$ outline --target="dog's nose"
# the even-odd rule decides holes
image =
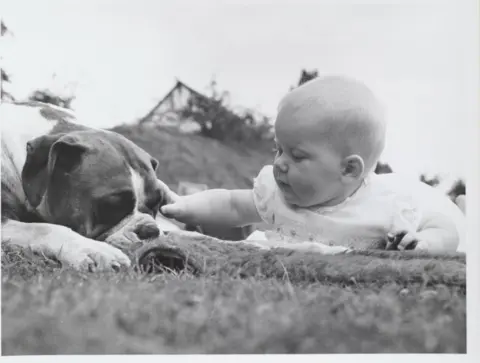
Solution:
[[[141,240],[143,240],[151,238],[155,238],[159,236],[160,232],[159,228],[154,224],[145,224],[143,225],[139,225],[134,231]]]

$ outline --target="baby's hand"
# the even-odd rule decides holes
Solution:
[[[169,204],[175,202],[179,197],[176,193],[171,190],[164,182],[159,179],[157,179],[158,186],[159,186],[162,193],[162,203],[161,205]]]
[[[418,239],[418,237],[415,233],[409,232],[402,232],[395,234],[391,234],[391,233],[387,235],[387,243],[386,250],[409,250],[418,249],[416,250],[426,249],[426,243]]]
[[[230,208],[228,203],[230,200],[230,191],[224,190],[217,190],[213,189],[184,196],[180,196],[171,203],[165,205],[160,208],[160,212],[168,218],[172,218],[185,224],[194,226],[201,225],[222,224],[222,218],[229,213]]]
[[[189,202],[190,196],[179,196],[173,203],[164,205],[160,208],[160,212],[166,217],[169,218],[174,219],[185,224],[193,224],[193,217],[192,213],[189,213],[190,209],[189,206]]]
[[[186,196],[179,197],[172,203],[163,206],[160,210],[162,214],[169,218],[173,218],[188,225],[201,226],[220,226],[237,227],[262,222],[257,210],[254,202],[252,190],[240,190],[211,189]]]

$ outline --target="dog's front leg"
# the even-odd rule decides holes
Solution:
[[[65,265],[81,270],[104,270],[117,269],[121,266],[130,266],[130,260],[123,252],[116,248],[103,242],[96,241],[82,236],[68,228],[63,226],[44,223],[25,223],[13,220],[8,220],[2,223],[2,243],[14,244],[24,248],[29,248],[34,252],[42,254],[48,257],[56,259]]]

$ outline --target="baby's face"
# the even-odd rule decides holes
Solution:
[[[292,91],[284,97],[280,104],[275,126],[275,131],[278,150],[275,157],[274,168],[274,177],[286,201],[293,205],[303,207],[335,205],[344,200],[355,188],[365,169],[365,159],[370,169],[377,149],[382,149],[384,124],[382,108],[368,88],[361,83],[347,78],[333,76],[321,78],[308,82]]]
[[[288,112],[280,110],[275,126],[276,141],[277,149],[274,162],[274,176],[278,186],[281,191],[286,202],[292,205],[300,207],[322,206],[335,205],[343,200],[345,189],[342,179],[341,156],[337,153],[326,143],[321,141],[323,137],[313,125],[300,119],[292,119]]]

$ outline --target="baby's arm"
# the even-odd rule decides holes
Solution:
[[[457,250],[461,239],[458,228],[452,217],[445,214],[431,212],[422,219],[421,223],[416,233],[407,233],[400,242],[398,246],[399,249],[404,249],[413,243],[415,249],[436,252],[444,251],[445,252],[453,252]]]
[[[454,203],[441,191],[419,181],[414,181],[391,174],[384,178],[385,183],[398,193],[394,204],[396,209],[393,226],[390,237],[396,236],[402,239],[398,244],[398,238],[393,239],[399,250],[408,249],[415,249],[436,252],[451,252],[456,251],[458,247],[463,245],[465,238],[465,217],[460,208]]]
[[[262,220],[256,208],[252,190],[236,190],[212,189],[186,196],[180,196],[171,204],[167,204],[161,208],[161,213],[167,217],[175,219],[183,223],[191,225],[218,225],[236,227],[262,222]]]

